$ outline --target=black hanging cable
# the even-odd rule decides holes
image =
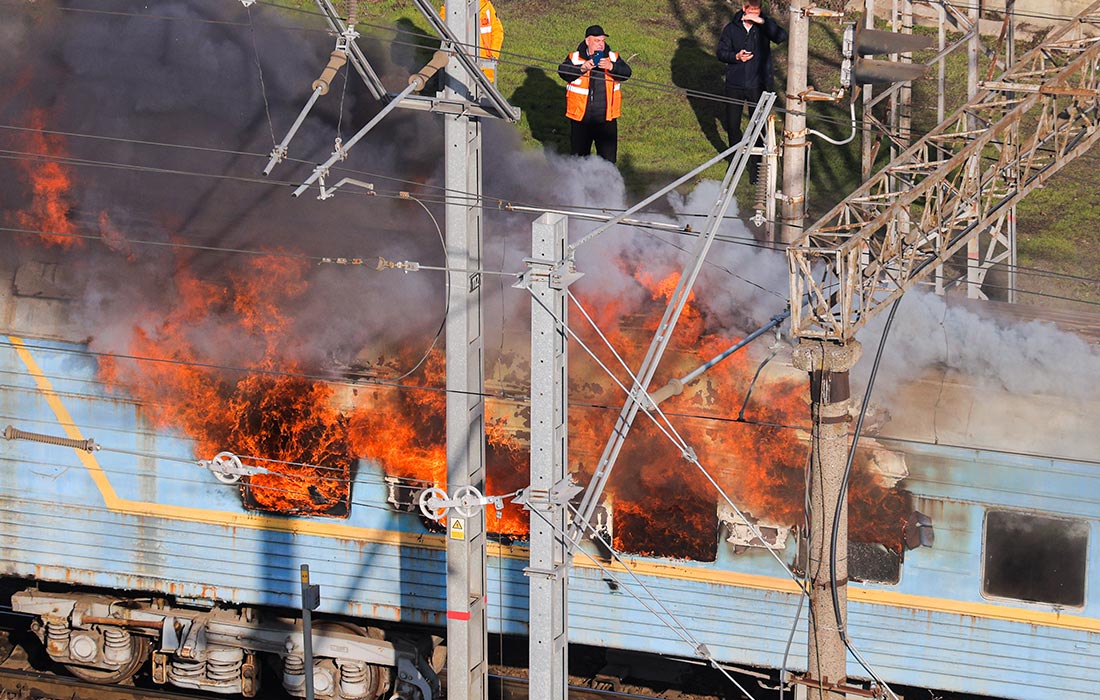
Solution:
[[[840,636],[845,646],[868,673],[881,687],[888,687],[869,667],[851,644],[847,634],[846,627],[841,615],[836,574],[837,552],[840,518],[847,496],[848,483],[860,434],[869,404],[870,397],[888,335],[897,309],[902,297],[898,297],[892,305],[886,321],[875,357],[857,421],[842,480],[835,510],[830,542],[830,588],[835,619]]]

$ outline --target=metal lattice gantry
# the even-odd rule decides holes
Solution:
[[[1071,21],[1052,33],[995,81],[985,82],[970,101],[891,162],[815,224],[788,248],[792,335],[846,342],[882,308],[969,244],[968,267],[985,270],[1003,258],[1009,242],[998,230],[1011,206],[1100,139],[1100,29],[1099,2],[1095,2]]]

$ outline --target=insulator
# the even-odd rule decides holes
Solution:
[[[422,90],[429,79],[438,71],[446,67],[450,58],[450,54],[441,50],[437,50],[433,55],[432,59],[417,73],[410,76],[408,80],[409,84],[417,84],[416,90]]]
[[[347,56],[343,51],[335,50],[330,54],[330,58],[328,63],[317,80],[312,83],[312,90],[321,90],[320,94],[325,95],[329,90],[331,83],[340,69],[343,67],[347,60]]]
[[[244,654],[242,649],[225,647],[211,650],[207,655],[206,676],[212,681],[224,683],[233,682],[240,680]]]
[[[767,195],[768,163],[765,159],[761,159],[757,166],[756,189],[756,201],[758,208],[763,208]]]
[[[103,653],[105,660],[115,664],[122,664],[128,662],[131,658],[131,635],[125,630],[112,627],[108,627],[103,629],[104,645],[104,649]]]
[[[4,438],[8,440],[15,440],[19,439],[81,450],[89,453],[99,450],[100,446],[92,439],[80,440],[66,438],[18,430],[14,426],[8,425],[4,432]]]

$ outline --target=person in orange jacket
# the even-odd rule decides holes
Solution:
[[[484,61],[490,61],[494,66],[499,58],[499,54],[504,38],[503,26],[498,17],[495,8],[490,0],[481,0],[478,15],[478,29],[480,40],[480,58]],[[495,68],[486,66],[481,69],[489,79],[495,83]],[[445,3],[440,10],[441,17],[446,21]]]
[[[585,38],[571,54],[559,65],[558,75],[568,83],[566,97],[566,115],[570,122],[570,137],[571,153],[580,156],[590,155],[594,143],[599,157],[615,164],[617,157],[617,120],[621,114],[621,83],[629,78],[632,72],[626,61],[606,43],[607,34],[599,24],[586,28]]]

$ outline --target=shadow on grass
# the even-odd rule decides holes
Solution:
[[[544,69],[533,67],[526,67],[524,81],[512,94],[509,99],[512,104],[521,108],[527,121],[532,137],[542,145],[543,149],[560,153],[568,153],[568,137],[566,109],[565,84],[559,80],[556,74],[549,74]]]
[[[695,37],[683,37],[678,40],[677,48],[671,60],[671,73],[674,86],[686,91],[688,100],[703,135],[716,151],[720,152],[727,147],[719,127],[724,121],[724,104],[710,96],[714,93],[721,91],[721,75],[716,66],[720,65],[715,57],[703,49]]]

